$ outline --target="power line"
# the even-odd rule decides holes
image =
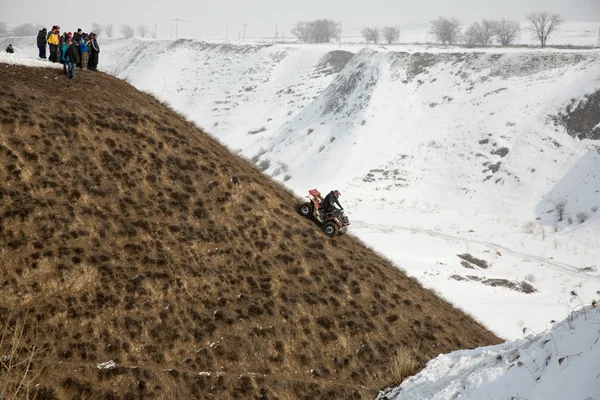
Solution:
[[[192,22],[190,21],[185,20],[178,18],[170,20],[172,21],[176,21],[176,39],[174,40],[178,40],[178,25],[180,21],[183,22]]]

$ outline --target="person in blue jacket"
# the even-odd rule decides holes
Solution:
[[[89,46],[90,38],[88,34],[84,34],[80,39],[79,43],[80,43],[79,47],[81,55],[81,62],[80,64],[83,70],[88,68],[89,56]]]

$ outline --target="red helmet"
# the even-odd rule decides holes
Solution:
[[[334,191],[334,192],[336,196],[336,197],[340,197],[341,195],[339,191],[337,190]]]

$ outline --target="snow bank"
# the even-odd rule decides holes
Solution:
[[[564,321],[554,324],[551,330],[540,334],[531,334],[524,338],[499,345],[441,355],[429,362],[425,368],[415,376],[407,379],[399,386],[380,394],[377,399],[398,400],[501,399],[554,400],[590,400],[600,398],[600,308],[587,307],[573,312]]]

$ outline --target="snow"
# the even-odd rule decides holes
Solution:
[[[400,386],[381,393],[377,399],[397,400],[498,399],[516,399],[539,400],[559,399],[588,400],[599,399],[600,393],[600,309],[587,306],[570,313],[567,319],[553,325],[551,329],[539,334],[530,334],[523,338],[498,345],[441,355],[430,361],[424,369],[416,375],[405,380]]]
[[[110,360],[105,362],[97,364],[97,368],[100,369],[111,369],[116,367],[116,363],[112,360]]]
[[[600,247],[600,182],[598,145],[593,141],[574,138],[552,119],[571,104],[583,104],[586,96],[600,90],[600,49],[466,48],[416,45],[372,46],[361,44],[313,45],[117,39],[101,41],[100,68],[158,97],[302,197],[311,188],[342,191],[341,201],[352,222],[350,231],[426,286],[477,319],[509,342],[503,345],[443,355],[432,361],[426,369],[391,393],[401,399],[510,399],[599,399],[598,310],[588,308],[583,316],[580,304],[598,300]],[[598,22],[567,22],[551,42],[557,44],[596,45]],[[0,61],[35,66],[56,66],[35,58],[35,38],[12,38],[17,54],[0,54]],[[487,262],[488,268],[475,267],[457,256],[466,254]],[[558,221],[554,204],[561,199],[567,202],[564,221]],[[552,323],[576,308],[580,310],[559,324]],[[524,328],[541,334],[522,338]],[[587,221],[579,223],[578,213],[587,213]],[[416,27],[414,43],[425,31]],[[556,360],[569,355],[560,365]]]

